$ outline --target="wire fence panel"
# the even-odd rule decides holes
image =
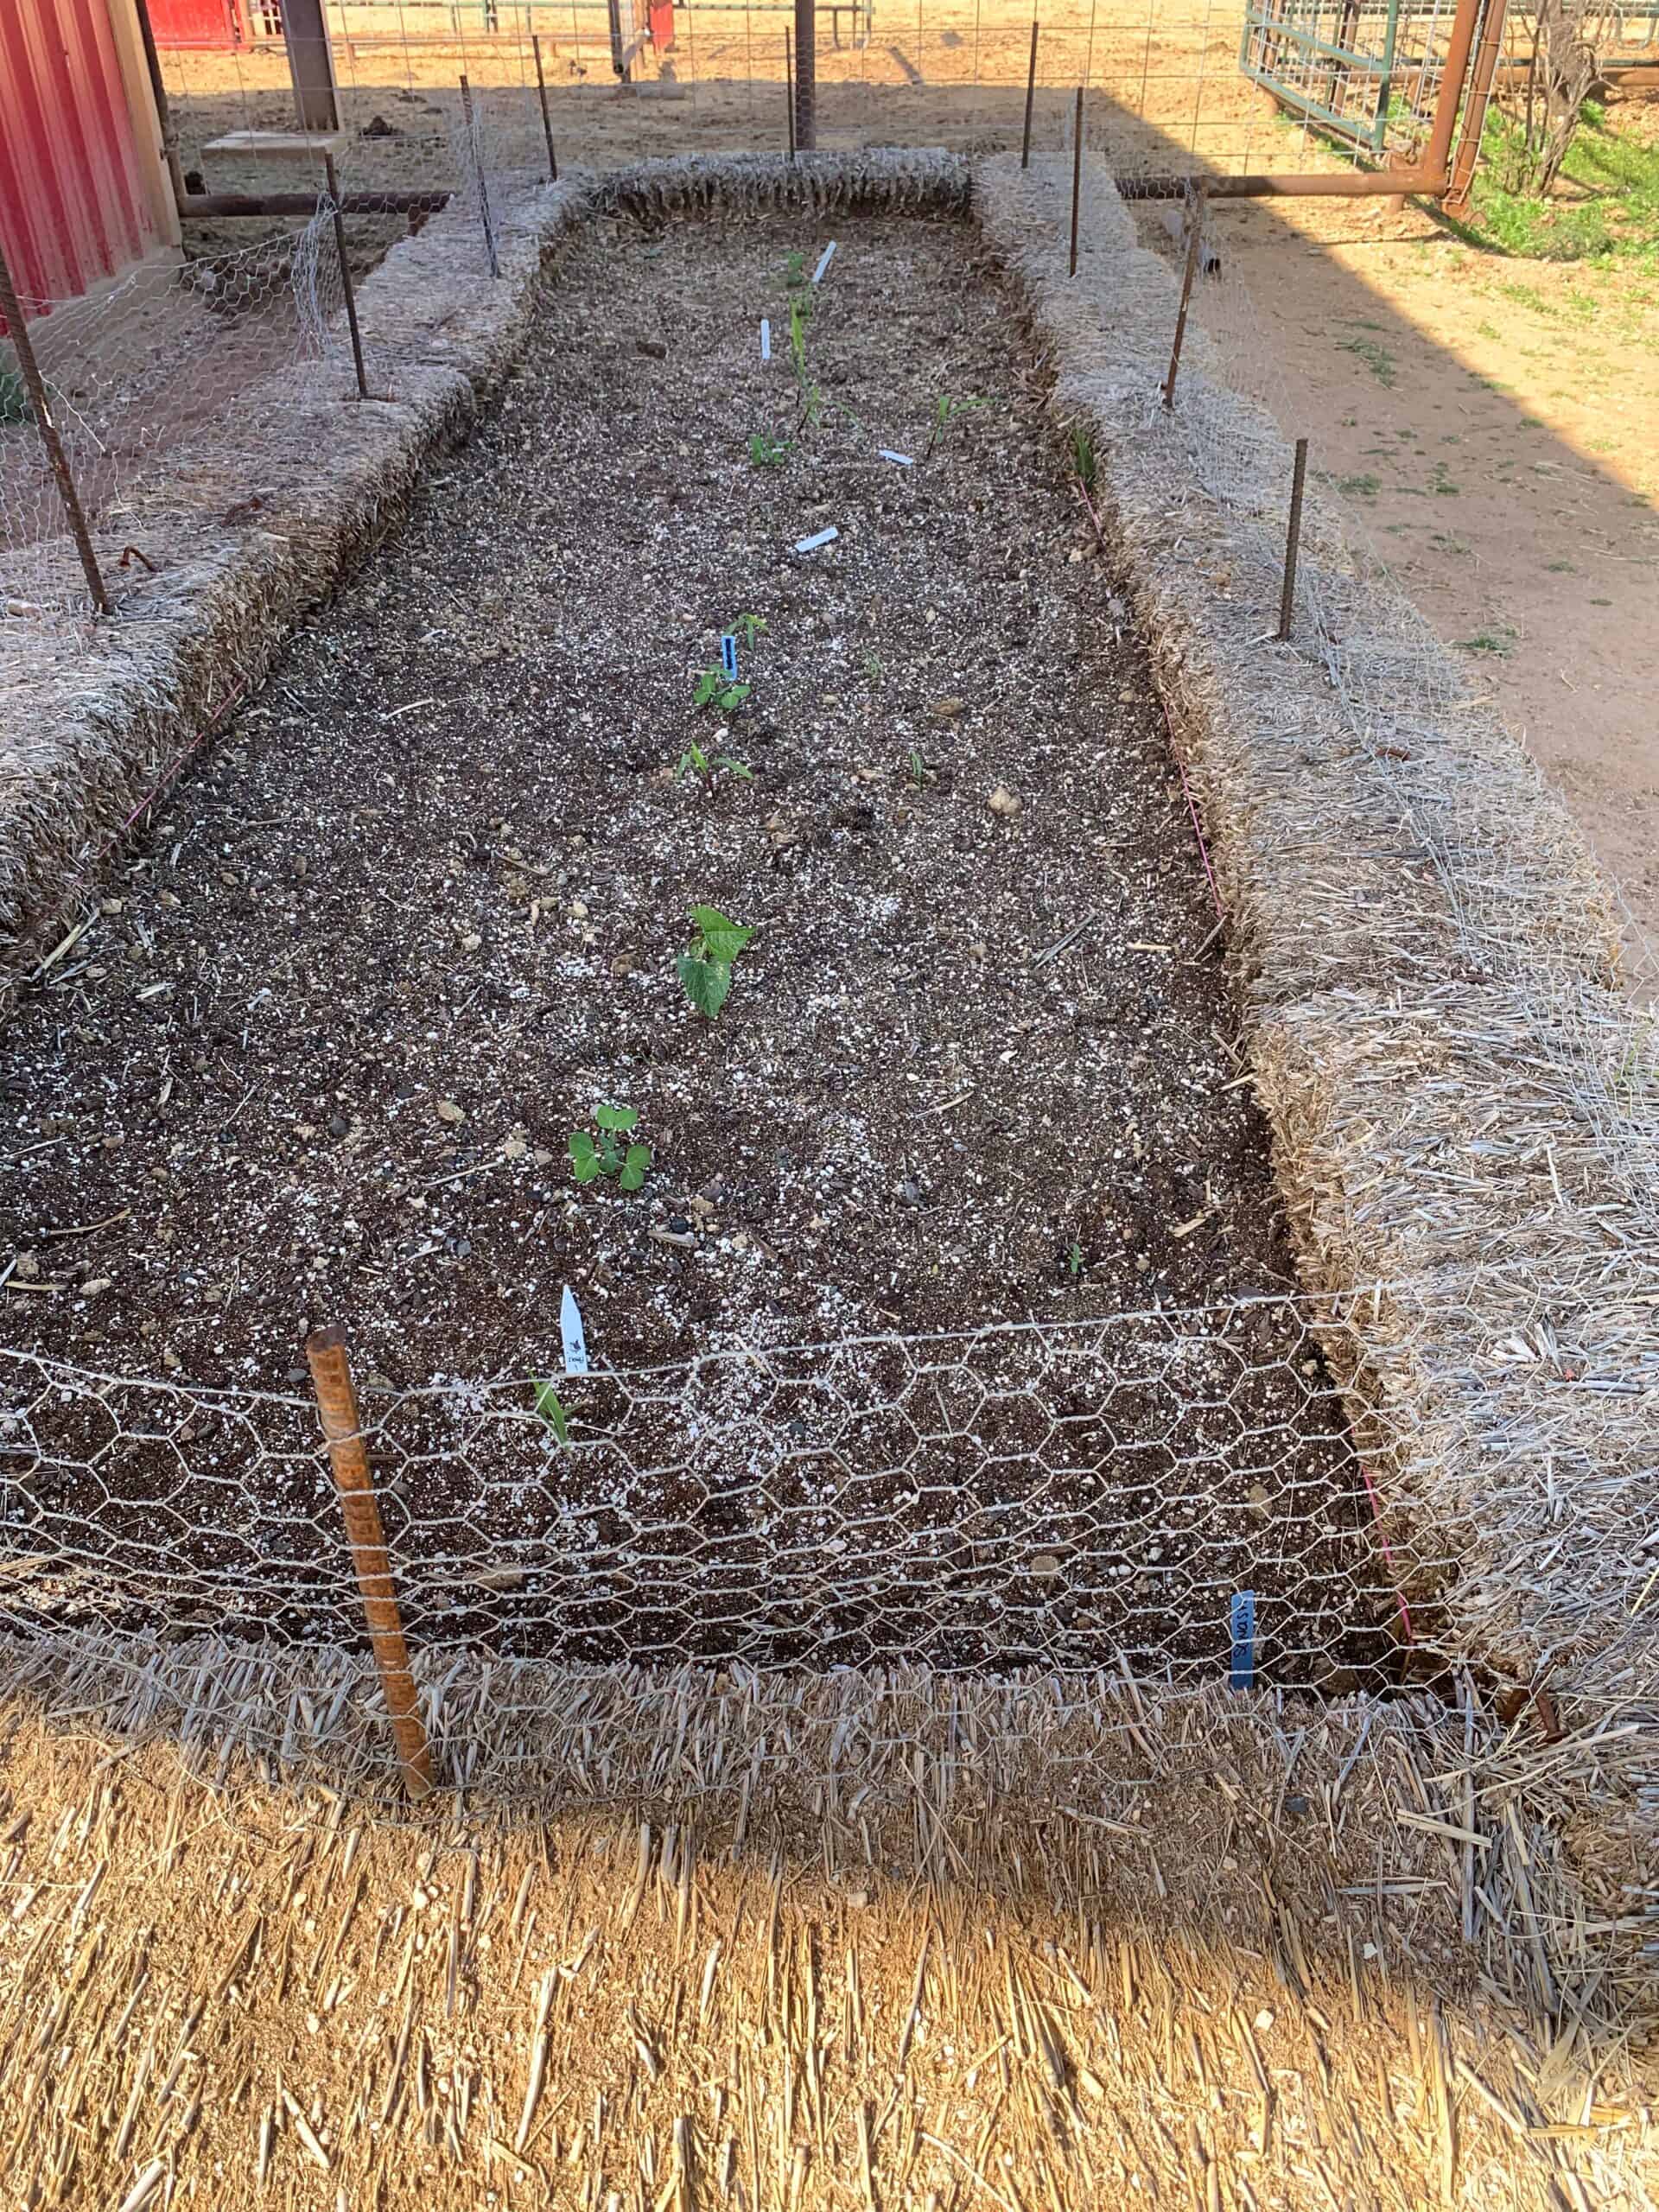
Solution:
[[[1128,1666],[1138,1677],[1192,1684],[1232,1676],[1328,1689],[1394,1681],[1451,1560],[1421,1554],[1356,1446],[1309,1315],[1296,1301],[1259,1299],[1193,1313],[1127,1315],[1082,1325],[996,1326],[959,1336],[881,1336],[786,1349],[731,1346],[664,1368],[366,1392],[361,1414],[411,1646],[429,1665],[465,1649],[505,1660],[830,1668],[918,1664],[964,1674]],[[323,1645],[357,1642],[362,1627],[333,1484],[310,1400],[102,1375],[13,1352],[0,1356],[0,1624],[13,1632],[218,1633]]]

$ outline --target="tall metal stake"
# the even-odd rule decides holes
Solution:
[[[379,1511],[372,1481],[346,1348],[340,1331],[329,1326],[310,1334],[306,1351],[354,1567],[405,1790],[413,1802],[423,1798],[434,1787],[430,1750],[419,1708]]]
[[[1070,242],[1069,276],[1075,277],[1077,265],[1081,169],[1083,149],[1084,88],[1080,86],[1077,90],[1074,129],[1074,153]]]
[[[112,613],[112,607],[99,569],[84,514],[58,430],[51,416],[45,388],[3,250],[0,247],[0,313],[16,356],[29,396],[34,418],[46,452],[96,609],[103,614]]]
[[[498,279],[501,275],[483,164],[476,132],[471,91],[467,76],[462,73],[459,80],[468,155],[476,173],[481,221],[486,245],[492,276]]]
[[[1187,248],[1180,298],[1169,367],[1162,392],[1165,410],[1173,410],[1176,383],[1194,280],[1201,254],[1201,239],[1205,204],[1203,185],[1189,181],[1186,195]]]
[[[325,153],[325,168],[346,315],[350,333],[359,399],[370,398],[352,276],[350,270],[344,221],[334,161],[332,152]]]
[[[1038,19],[1033,17],[1032,25],[1027,86],[1025,105],[1020,167],[1028,169],[1033,124],[1036,67],[1039,26]]]
[[[816,15],[817,0],[795,0],[794,41],[795,118],[794,130],[797,146],[803,150],[812,151],[817,146],[816,118]]]
[[[785,84],[787,125],[787,149],[789,160],[793,162],[797,155],[797,137],[792,39],[791,32],[786,27],[784,33],[785,53]]]
[[[550,181],[556,184],[558,179],[558,170],[550,116],[547,89],[544,78],[540,37],[538,34],[531,38],[539,100],[550,169]]]
[[[1309,442],[1306,436],[1296,441],[1279,628],[1276,634],[1279,641],[1289,641],[1292,632],[1300,531]]]

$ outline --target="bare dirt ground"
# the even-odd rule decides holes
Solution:
[[[1514,260],[1383,200],[1354,207],[1255,203],[1216,219],[1249,302],[1218,310],[1225,334],[1238,338],[1241,371],[1301,435],[1440,634],[1470,654],[1512,726],[1563,789],[1646,931],[1659,927],[1659,738],[1649,707],[1657,474],[1649,365],[1659,324],[1659,282],[1639,257],[1558,268]],[[1034,143],[1061,143],[1076,82],[1090,81],[1090,137],[1118,169],[1325,168],[1331,158],[1237,73],[1238,16],[1222,14],[1044,20]],[[647,53],[639,67],[684,98],[616,93],[601,16],[540,16],[556,137],[568,160],[596,162],[726,145],[781,146],[785,130],[780,15],[689,13],[666,68]],[[1020,127],[1030,18],[1005,5],[878,17],[867,46],[826,47],[819,62],[823,143],[1014,144]],[[495,157],[533,167],[542,156],[528,52],[514,45],[401,47],[364,36],[341,47],[342,107],[353,139],[345,181],[416,183],[454,167],[461,67],[471,71]],[[215,130],[286,121],[289,99],[279,57],[169,54],[188,160]],[[213,188],[257,189],[274,171],[207,161]],[[1619,130],[1651,130],[1653,105],[1632,99],[1613,111]],[[367,225],[365,251],[378,251],[397,227]],[[397,136],[363,137],[378,116]]]

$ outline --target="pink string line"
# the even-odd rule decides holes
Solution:
[[[245,692],[248,682],[245,677],[211,713],[203,726],[151,790],[94,854],[77,877],[72,880],[71,888],[85,881],[110,851],[120,842],[149,806],[168,788],[192,754],[220,728],[225,718]]]
[[[1206,841],[1183,760],[1168,721],[1166,708],[1164,712],[1170,751],[1176,763],[1205,873],[1217,916],[1225,920],[1225,912],[1210,859]],[[1074,478],[1074,487],[1092,523],[1103,553],[1111,556],[1099,515],[1083,485]]]
[[[1392,1581],[1405,1640],[1408,1646],[1415,1643],[1408,1610],[1395,1572],[1393,1552],[1382,1528],[1382,1507],[1376,1489],[1368,1468],[1361,1461],[1360,1469],[1372,1507],[1379,1546]]]

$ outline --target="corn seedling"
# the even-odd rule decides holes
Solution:
[[[734,963],[755,934],[754,928],[737,924],[711,906],[697,906],[690,911],[697,932],[690,946],[677,961],[677,975],[693,1007],[712,1021],[716,1019],[729,993]]]
[[[569,1420],[551,1379],[535,1376],[532,1380],[534,1412],[560,1446],[568,1447],[570,1440]]]
[[[742,613],[735,618],[732,626],[733,630],[742,637],[746,645],[752,650],[759,635],[764,634],[768,627],[766,619],[752,613]]]
[[[650,1147],[630,1141],[624,1147],[618,1140],[627,1137],[638,1124],[638,1110],[629,1107],[599,1105],[593,1116],[599,1131],[597,1141],[584,1129],[572,1132],[568,1148],[576,1181],[586,1185],[602,1176],[616,1179],[620,1190],[630,1192],[641,1187],[652,1157]]]
[[[924,791],[932,773],[919,752],[912,747],[907,755],[907,766],[910,781],[918,791]]]
[[[709,756],[692,740],[680,756],[675,770],[677,779],[690,772],[698,777],[712,791],[717,776],[724,774],[736,780],[753,780],[753,772],[747,765],[729,753],[721,753]]]
[[[989,404],[986,399],[973,397],[956,399],[942,394],[936,403],[935,414],[923,461],[931,458],[937,447],[943,442],[952,423],[959,415],[982,408]]]
[[[1083,491],[1092,495],[1097,480],[1097,459],[1091,437],[1086,428],[1080,423],[1073,423],[1070,434],[1071,456],[1075,474]]]

